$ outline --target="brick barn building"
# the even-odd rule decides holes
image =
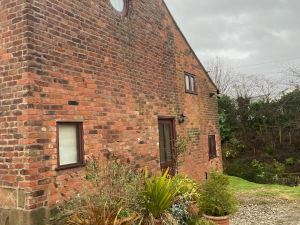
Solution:
[[[20,225],[43,224],[49,208],[58,202],[73,196],[81,190],[80,183],[84,176],[84,164],[87,157],[109,151],[120,158],[142,167],[146,166],[154,171],[174,164],[172,142],[176,135],[192,137],[189,152],[184,157],[184,162],[180,169],[180,173],[188,174],[198,180],[203,180],[210,168],[222,167],[216,96],[218,91],[176,24],[163,0],[0,0],[0,225]]]

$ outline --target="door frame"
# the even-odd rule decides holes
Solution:
[[[158,116],[158,127],[160,123],[160,121],[170,122],[171,124],[171,142],[172,150],[171,148],[172,160],[172,168],[168,168],[173,171],[169,171],[170,175],[175,175],[177,171],[175,171],[176,169],[176,164],[175,160],[176,149],[175,145],[176,139],[176,117],[174,116]],[[161,158],[160,161],[160,167],[162,171],[166,168],[164,168],[162,167]],[[160,156],[160,146],[159,148],[159,158]],[[159,132],[158,135],[159,137]],[[166,163],[168,163],[167,161]]]

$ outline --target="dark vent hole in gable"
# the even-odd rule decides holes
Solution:
[[[74,105],[75,106],[79,105],[79,102],[77,101],[68,101],[69,106],[70,105]]]

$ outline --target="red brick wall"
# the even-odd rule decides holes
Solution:
[[[23,207],[23,203],[18,202],[15,190],[20,188],[23,182],[28,182],[29,178],[28,176],[29,160],[28,158],[30,146],[27,144],[26,139],[30,128],[28,126],[28,114],[30,110],[27,101],[27,97],[32,93],[29,85],[28,74],[26,70],[29,63],[27,55],[28,51],[28,43],[26,19],[25,13],[29,5],[28,1],[22,0],[1,0],[0,3],[0,193],[13,193],[10,195],[0,195],[0,207]],[[3,204],[9,199],[10,204]]]
[[[184,161],[188,162],[181,168],[181,172],[191,175],[197,179],[204,180],[207,172],[212,168],[222,169],[222,159],[219,128],[219,121],[216,96],[217,92],[216,88],[207,75],[201,63],[197,58],[184,37],[176,25],[173,21],[168,21],[171,27],[171,31],[174,35],[174,47],[176,50],[176,68],[177,72],[180,97],[181,109],[187,117],[187,123],[180,127],[179,133],[184,136],[188,133],[194,134],[193,145],[190,152],[184,157]],[[197,89],[198,96],[187,94],[184,91],[184,85],[183,74],[185,71],[196,75]],[[216,136],[218,159],[209,160],[208,147],[208,135],[215,134]],[[215,93],[214,97],[210,97],[210,93]]]
[[[26,10],[29,62],[26,69],[30,92],[25,98],[30,109],[26,109],[28,130],[23,140],[29,148],[29,175],[18,185],[27,187],[30,193],[26,203],[27,209],[53,204],[62,199],[73,196],[82,189],[80,185],[84,170],[80,168],[61,171],[55,171],[57,166],[56,121],[83,121],[85,155],[100,155],[108,150],[126,161],[130,161],[142,167],[147,166],[154,170],[159,170],[158,129],[157,120],[159,116],[179,116],[182,112],[187,116],[185,124],[176,124],[176,132],[184,137],[187,133],[192,134],[193,140],[181,171],[189,174],[198,180],[203,179],[211,164],[217,164],[221,167],[221,158],[208,162],[208,134],[217,134],[218,150],[220,152],[216,97],[209,97],[209,92],[216,92],[215,88],[209,80],[199,63],[177,28],[161,0],[141,1],[131,1],[128,17],[120,17],[112,8],[108,0],[36,0],[31,2],[31,7]],[[196,74],[198,95],[186,94],[184,86],[184,71]],[[78,101],[78,106],[69,105],[68,101]]]

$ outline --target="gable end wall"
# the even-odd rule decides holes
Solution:
[[[45,209],[51,207],[65,199],[71,198],[82,191],[84,181],[84,168],[79,168],[57,171],[56,123],[62,121],[79,121],[83,123],[85,160],[93,156],[101,157],[109,151],[122,160],[142,168],[146,166],[153,171],[159,171],[158,128],[158,116],[170,116],[175,118],[177,134],[183,136],[191,135],[192,140],[180,171],[193,177],[199,181],[205,179],[205,174],[212,167],[222,168],[216,97],[210,97],[209,93],[217,91],[193,52],[170,15],[162,0],[140,1],[131,1],[128,17],[120,17],[112,8],[108,0],[80,0],[76,1],[64,0],[5,0],[0,3],[5,9],[0,9],[0,14],[2,29],[0,33],[0,107],[6,111],[0,114],[0,190],[14,197],[8,211],[2,212],[12,218],[26,217],[29,224],[39,224],[41,216],[45,216]],[[195,75],[197,80],[197,95],[186,94],[184,87],[184,72],[189,72]],[[208,160],[208,134],[216,134],[217,141],[218,159]],[[178,116],[183,113],[187,116],[184,124],[177,123]],[[17,216],[13,216],[11,209],[17,209],[27,213]],[[79,105],[71,105],[72,101]]]

